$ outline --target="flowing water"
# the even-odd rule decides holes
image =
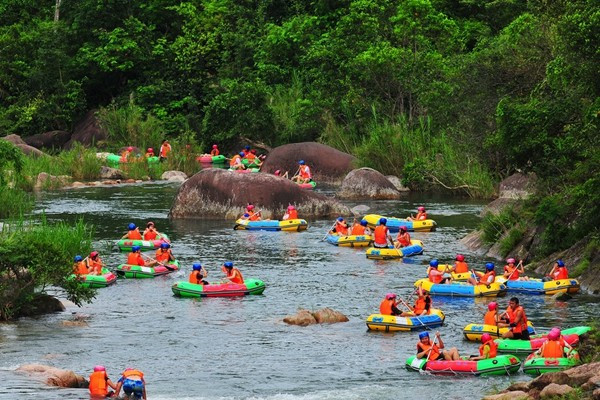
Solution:
[[[379,302],[388,291],[406,295],[412,291],[412,283],[424,275],[425,266],[432,257],[450,263],[457,252],[464,253],[471,265],[481,267],[484,260],[472,255],[458,241],[476,226],[483,203],[441,197],[409,197],[405,200],[362,202],[370,207],[370,213],[405,216],[424,202],[439,228],[437,232],[412,234],[426,244],[425,254],[402,261],[372,261],[365,258],[363,249],[337,248],[321,240],[332,221],[310,220],[308,230],[300,233],[232,231],[233,221],[168,220],[167,214],[178,186],[170,184],[141,184],[128,186],[86,188],[44,193],[37,203],[37,212],[45,212],[48,219],[73,221],[81,217],[96,227],[96,247],[110,267],[122,263],[126,256],[111,246],[132,221],[142,226],[150,219],[173,240],[173,253],[182,261],[183,271],[151,280],[120,280],[113,286],[98,290],[95,302],[60,313],[0,324],[0,399],[87,399],[87,389],[51,389],[13,372],[17,366],[29,363],[48,364],[87,376],[95,364],[104,364],[113,381],[124,368],[132,366],[145,372],[149,399],[267,399],[271,400],[436,398],[441,399],[479,398],[485,393],[506,387],[510,382],[529,379],[521,373],[512,377],[476,378],[437,377],[406,371],[404,360],[415,353],[417,333],[401,332],[393,334],[366,331],[365,318],[378,310]],[[263,295],[238,298],[183,299],[174,297],[169,287],[178,280],[186,280],[193,262],[200,261],[209,269],[209,280],[221,279],[220,265],[227,260],[233,261],[247,278],[263,279],[268,287]],[[557,302],[545,296],[520,296],[529,317],[540,331],[555,325],[569,326],[582,325],[592,316],[592,299],[581,294],[566,302]],[[488,300],[435,298],[434,305],[446,312],[446,324],[439,329],[447,347],[457,347],[462,354],[476,354],[478,344],[462,340],[462,329],[467,323],[481,322]],[[316,309],[329,306],[349,316],[349,323],[303,327],[285,325],[281,320],[301,308]],[[89,327],[66,327],[61,322],[72,318],[74,312],[90,315]],[[500,300],[500,306],[505,308],[508,298]]]

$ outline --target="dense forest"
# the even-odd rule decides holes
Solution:
[[[0,136],[14,133],[25,136],[52,130],[67,130],[89,109],[100,109],[104,115],[143,115],[156,130],[171,138],[186,137],[205,148],[214,142],[227,145],[242,136],[272,145],[317,140],[358,156],[361,164],[402,176],[405,183],[418,190],[446,186],[475,197],[490,197],[498,180],[516,171],[537,173],[542,191],[521,214],[508,219],[509,224],[525,218],[545,227],[542,254],[570,246],[590,233],[597,238],[600,221],[600,132],[600,3],[596,0],[310,0],[208,0],[200,1],[140,0],[4,0],[0,7]]]

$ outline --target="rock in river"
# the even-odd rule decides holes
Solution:
[[[27,364],[19,367],[16,371],[30,376],[37,380],[44,382],[48,385],[69,388],[88,388],[88,383],[85,378],[74,373],[73,371],[61,369],[41,364]]]
[[[393,183],[388,180],[383,174],[371,168],[365,167],[353,170],[347,174],[342,183],[341,189],[337,196],[346,199],[375,199],[388,200],[400,198],[401,194],[397,189]]]

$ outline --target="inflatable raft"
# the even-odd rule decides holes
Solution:
[[[508,375],[518,372],[521,366],[521,361],[515,355],[500,355],[494,358],[475,361],[464,360],[448,361],[426,361],[426,358],[419,359],[415,356],[409,357],[406,362],[406,368],[415,371],[424,370],[433,374],[440,375],[470,375],[481,376]]]
[[[403,317],[390,315],[374,314],[370,315],[366,320],[366,324],[369,330],[390,332],[401,331],[409,331],[437,327],[443,324],[445,317],[444,313],[438,309],[431,309],[429,315]]]
[[[411,245],[409,246],[396,249],[394,248],[381,248],[371,247],[366,250],[366,256],[368,259],[381,260],[387,260],[400,259],[404,257],[408,257],[418,255],[423,253],[424,248],[423,243],[419,240],[411,240]]]
[[[233,172],[240,173],[255,173],[259,172],[259,168],[240,169],[235,169],[229,168],[228,170]]]
[[[118,168],[120,164],[125,163],[127,163],[127,161],[121,161],[121,156],[120,156],[116,154],[109,154],[106,158],[107,163],[109,166]],[[148,164],[156,164],[159,162],[159,158],[155,156],[151,156],[153,157],[145,157]],[[139,160],[142,158],[133,156],[135,160]]]
[[[422,283],[422,289],[432,295],[464,297],[491,297],[506,295],[506,286],[498,283],[493,283],[489,285],[470,285],[469,283],[461,282],[454,282],[450,284],[434,284],[426,278],[415,282],[414,286],[417,287]]]
[[[495,340],[498,345],[498,352],[507,353],[531,353],[539,349],[546,339],[547,334],[533,335],[530,340],[499,339]],[[576,327],[562,330],[563,339],[572,346],[577,345],[579,341],[579,336],[589,331],[591,328],[587,326]]]
[[[463,333],[466,339],[472,341],[480,341],[483,334],[486,333],[490,334],[491,336],[500,337],[510,329],[507,327],[498,327],[493,325],[479,324],[469,324],[463,329]],[[535,330],[533,326],[529,320],[528,323],[528,330],[530,335],[535,335]]]
[[[157,239],[153,240],[138,240],[122,239],[117,242],[117,245],[121,251],[131,251],[133,246],[140,246],[142,251],[155,250],[159,248],[161,244],[166,242],[170,244],[170,240],[166,234],[162,233],[157,236]]]
[[[255,230],[278,231],[303,231],[307,229],[308,225],[305,219],[275,220],[271,220],[251,221],[242,219],[238,219],[233,229],[236,230]]]
[[[577,293],[580,288],[579,282],[575,279],[569,279],[553,280],[544,282],[540,279],[520,280],[507,280],[502,276],[497,276],[495,281],[506,285],[509,292],[513,292],[538,295],[553,295],[559,293]]]
[[[308,183],[298,183],[297,185],[301,188],[305,189],[310,190],[314,189],[316,186],[316,182],[312,181]]]
[[[338,246],[345,247],[364,247],[369,246],[372,242],[372,237],[369,235],[355,235],[341,236],[333,234],[328,234],[326,237],[326,241],[331,244]]]
[[[248,168],[259,168],[259,162],[257,158],[255,161],[251,162],[246,158],[243,158],[242,160],[242,164],[246,166]]]
[[[228,297],[250,295],[259,295],[263,293],[265,289],[265,285],[264,282],[256,279],[246,279],[243,284],[218,284],[200,285],[182,281],[178,282],[172,286],[172,291],[176,296],[185,297]]]
[[[206,155],[201,155],[203,156],[198,156],[196,159],[198,162],[207,164],[210,163],[217,164],[221,164],[225,163],[226,159],[227,158],[223,155],[214,156]]]
[[[136,265],[122,264],[117,267],[116,271],[118,275],[127,278],[141,279],[146,278],[153,278],[159,276],[168,274],[179,270],[180,265],[178,259],[165,265],[157,265],[153,267],[140,266]]]
[[[523,370],[525,374],[536,376],[544,373],[561,371],[570,368],[579,364],[580,360],[579,353],[575,350],[571,350],[565,357],[557,358],[534,357],[534,353],[530,355],[523,364]]]
[[[463,273],[447,273],[452,277],[453,281],[460,282],[465,282],[472,276],[472,272],[467,272]],[[437,266],[438,271],[443,272],[447,270],[451,270],[454,266],[453,265],[445,264],[441,264]]]
[[[369,227],[373,228],[379,224],[380,218],[387,218],[387,223],[386,225],[390,232],[398,232],[401,226],[407,226],[408,231],[423,232],[435,231],[437,226],[436,221],[429,219],[421,221],[409,221],[409,220],[392,217],[385,217],[381,215],[373,214],[367,214],[363,219],[367,220]]]
[[[118,277],[109,270],[105,268],[102,268],[102,275],[93,275],[89,274],[87,275],[77,276],[74,274],[70,275],[70,279],[77,279],[83,287],[96,288],[103,288],[115,283]]]

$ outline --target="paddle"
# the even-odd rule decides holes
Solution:
[[[151,257],[141,254],[143,258],[145,258],[150,261],[152,261],[162,266],[171,271],[175,271],[178,269],[157,260]]]
[[[522,261],[521,259],[517,265],[513,270],[508,276],[506,279],[506,281],[509,281],[511,277],[514,273],[519,267],[520,266],[522,266]]]
[[[428,354],[426,358],[425,362],[423,365],[424,368],[423,369],[419,369],[419,373],[421,374],[425,374],[427,372],[425,371],[426,365],[430,357],[432,351],[435,345],[437,340],[437,336],[435,336],[432,344],[429,350],[428,349]]]
[[[414,313],[414,312],[408,304],[401,298],[400,299],[400,300],[402,303],[409,311]],[[420,324],[428,330],[430,330],[430,327],[429,327],[422,322],[419,317],[415,314],[414,318],[415,317],[418,320]]]
[[[334,222],[332,226],[328,229],[326,235],[320,240],[322,241],[326,239],[329,234],[329,232],[335,228],[337,222],[338,221]]]

